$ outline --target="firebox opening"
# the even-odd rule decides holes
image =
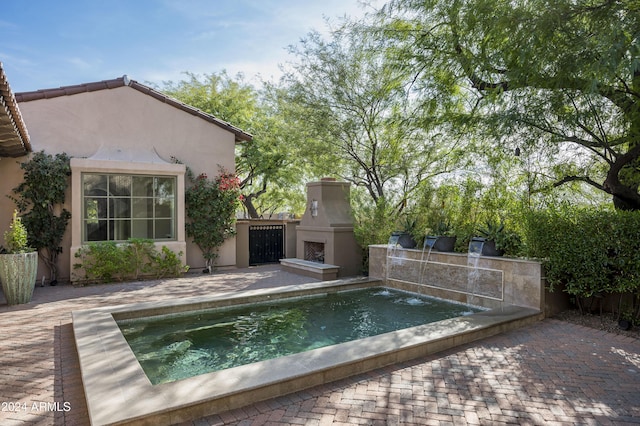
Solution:
[[[324,243],[305,241],[304,244],[304,260],[312,261],[320,263],[324,263],[325,254],[324,247]]]

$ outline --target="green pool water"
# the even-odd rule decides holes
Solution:
[[[154,384],[170,382],[198,375],[350,341],[450,318],[471,314],[480,311],[478,308],[388,288],[370,288],[299,298],[283,299],[273,302],[167,316],[160,316],[118,321],[119,326],[149,379]]]

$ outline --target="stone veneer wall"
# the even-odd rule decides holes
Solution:
[[[374,245],[369,247],[369,277],[392,281],[405,289],[461,302],[494,309],[509,305],[521,306],[545,311],[545,291],[543,269],[540,262],[510,258],[481,256],[476,261],[461,253],[445,253],[434,251],[429,253],[414,249],[391,248],[386,245]]]

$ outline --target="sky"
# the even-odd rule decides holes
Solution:
[[[11,88],[14,93],[113,79],[125,76],[142,83],[162,86],[164,82],[186,80],[185,71],[201,75],[225,71],[232,76],[242,72],[247,81],[256,83],[261,80],[275,80],[281,76],[278,65],[294,59],[287,53],[287,46],[296,44],[311,30],[328,31],[326,19],[337,25],[344,16],[358,17],[373,9],[364,6],[360,0],[59,0],[2,0],[2,12],[0,16],[0,58]]]

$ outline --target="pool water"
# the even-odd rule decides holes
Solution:
[[[297,298],[293,298],[236,307],[118,321],[118,325],[152,384],[166,383],[198,375],[368,337],[441,320],[475,313],[482,309],[408,292],[377,287]]]

